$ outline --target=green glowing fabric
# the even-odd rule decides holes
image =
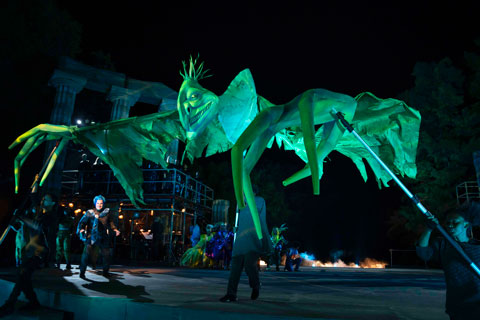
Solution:
[[[178,113],[174,110],[145,116],[118,120],[92,127],[84,127],[75,131],[73,140],[84,145],[93,153],[104,161],[112,170],[115,176],[121,184],[133,204],[143,203],[143,175],[141,170],[142,158],[155,162],[166,168],[167,164],[164,159],[169,144],[176,139],[185,140],[185,133],[178,119]]]
[[[166,167],[164,157],[169,144],[175,139],[186,142],[184,157],[191,160],[202,156],[204,152],[207,157],[216,153],[231,150],[233,181],[238,207],[245,208],[245,199],[249,206],[258,236],[262,238],[260,222],[249,175],[266,147],[270,147],[275,141],[286,150],[292,150],[306,163],[305,167],[284,181],[285,186],[311,175],[314,194],[320,194],[319,181],[323,173],[323,161],[331,151],[336,150],[352,160],[366,181],[367,176],[363,158],[370,165],[379,184],[386,186],[391,177],[384,172],[379,165],[352,135],[348,134],[336,118],[335,112],[339,111],[386,164],[403,176],[414,178],[416,174],[415,160],[421,114],[401,101],[393,99],[380,99],[369,93],[363,93],[354,98],[350,96],[321,89],[308,90],[283,105],[274,105],[256,93],[253,77],[248,69],[243,70],[232,82],[223,95],[219,96],[201,86],[198,81],[206,76],[203,65],[195,66],[195,61],[190,60],[189,71],[184,63],[183,82],[179,91],[176,111],[163,112],[142,117],[123,119],[99,125],[81,128],[44,124],[35,127],[17,138],[10,148],[25,142],[15,160],[15,174],[17,187],[21,166],[30,153],[46,140],[61,139],[60,145],[49,165],[41,183],[48,174],[63,146],[70,140],[83,144],[110,166],[128,196],[134,204],[143,203],[142,176],[141,166],[143,157]],[[315,125],[322,125],[316,132]]]
[[[271,147],[274,140],[286,150],[293,150],[308,165],[284,181],[285,186],[311,175],[314,194],[319,194],[319,181],[323,173],[323,161],[331,151],[336,150],[353,160],[365,181],[367,177],[363,158],[371,166],[378,182],[386,186],[391,177],[383,171],[379,165],[352,135],[348,134],[338,122],[332,108],[343,113],[347,120],[353,124],[357,131],[387,164],[403,176],[415,177],[416,173],[415,159],[420,121],[420,114],[401,101],[393,99],[380,99],[369,93],[362,93],[355,98],[321,89],[308,90],[284,105],[274,105],[256,93],[253,77],[248,69],[241,72],[232,82],[224,94],[219,97],[201,86],[198,82],[205,74],[202,64],[195,70],[195,62],[190,61],[190,69],[182,74],[184,81],[180,89],[177,106],[182,124],[186,130],[187,146],[184,156],[191,160],[200,156],[206,147],[206,156],[232,149],[232,170],[236,200],[239,208],[243,208],[245,199],[250,208],[257,231],[257,235],[261,238],[260,227],[249,176],[251,171],[266,147]],[[314,125],[323,124],[315,133]]]
[[[391,170],[400,175],[415,178],[417,173],[415,161],[419,133],[420,119],[420,112],[408,106],[402,101],[394,99],[381,99],[367,92],[358,95],[355,99],[357,103],[356,113],[351,123],[355,130]],[[336,145],[334,149],[352,160],[360,172],[364,180],[368,180],[365,165],[362,159],[366,160],[374,173],[380,187],[387,184],[392,178],[351,133],[346,132]],[[268,147],[271,147],[275,139],[278,146],[288,150],[293,150],[304,162],[308,162],[303,140],[302,132],[288,129],[284,129],[270,140]],[[322,139],[324,132],[323,126],[317,130],[315,137],[317,146]]]

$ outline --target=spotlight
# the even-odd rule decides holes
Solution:
[[[79,126],[80,125],[82,124],[82,120],[81,119],[77,119],[76,122]]]
[[[118,219],[119,217],[119,219],[123,219],[123,215],[119,215]]]
[[[74,203],[70,203],[67,205],[71,208],[75,207],[74,206]]]

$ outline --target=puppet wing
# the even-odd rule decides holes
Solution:
[[[355,99],[357,103],[357,109],[352,124],[355,130],[388,167],[400,175],[415,178],[417,171],[415,163],[421,117],[418,111],[408,106],[404,102],[394,99],[381,99],[367,92],[358,95]],[[381,188],[381,185],[388,186],[388,182],[392,179],[389,175],[353,135],[346,132],[334,149],[348,157],[353,161],[366,182],[367,174],[363,159],[365,159],[372,169]],[[279,147],[283,146],[285,150],[293,150],[304,162],[308,163],[303,141],[303,133],[298,130],[287,129],[282,131],[275,136]],[[316,133],[316,144],[320,142],[324,135],[322,125]],[[269,145],[273,143],[273,138]]]
[[[74,141],[86,146],[91,152],[108,164],[133,204],[143,203],[143,174],[141,168],[143,158],[155,162],[165,168],[167,164],[165,160],[169,145],[177,139],[185,142],[185,132],[179,120],[178,112],[175,110],[162,112],[146,116],[122,119],[94,126],[81,128],[74,131]]]

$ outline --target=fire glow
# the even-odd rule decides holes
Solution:
[[[302,266],[313,267],[328,267],[351,268],[358,268],[369,269],[374,268],[383,269],[388,263],[370,258],[363,259],[359,264],[351,263],[346,263],[340,259],[339,259],[334,262],[323,262],[319,260],[315,260],[314,256],[307,253],[301,253],[300,255],[303,260],[302,262]]]

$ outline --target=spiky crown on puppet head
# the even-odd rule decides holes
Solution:
[[[197,61],[198,63],[199,55],[198,57],[194,59],[190,55],[188,71],[187,70],[187,66],[185,61],[182,61],[183,68],[183,72],[181,71],[180,70],[180,75],[182,76],[184,80],[193,80],[197,81],[206,78],[210,77],[212,75],[207,75],[209,69],[203,70],[204,64],[204,62],[199,63],[198,68],[196,68]]]

